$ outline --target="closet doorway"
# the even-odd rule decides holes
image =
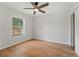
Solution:
[[[71,46],[75,51],[75,13],[72,13],[71,18]]]

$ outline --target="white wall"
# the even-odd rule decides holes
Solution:
[[[20,42],[23,42],[24,41],[32,38],[32,20],[31,22],[32,18],[32,17],[24,14],[16,11],[14,10],[0,5],[0,49],[4,49],[3,48],[11,46]],[[12,18],[13,16],[17,17],[22,18],[25,20],[25,35],[23,36],[17,37],[13,37],[12,34]]]
[[[35,25],[34,30],[34,35],[35,33],[34,37],[38,39],[46,40],[47,41],[56,42],[60,43],[69,44],[69,38],[70,40],[69,35],[70,37],[69,30],[69,19],[68,15],[64,14],[61,13],[61,15],[59,14],[52,14],[44,16],[39,17],[34,20],[34,27]]]

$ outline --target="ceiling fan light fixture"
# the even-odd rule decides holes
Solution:
[[[38,11],[38,9],[33,9],[36,11]]]

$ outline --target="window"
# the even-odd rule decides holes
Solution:
[[[13,19],[12,23],[14,24],[12,24],[13,28],[12,31],[13,29],[13,36],[19,36],[24,34],[24,28],[23,19],[18,18],[14,17],[11,19]]]

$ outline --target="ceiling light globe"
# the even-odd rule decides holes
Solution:
[[[38,9],[35,9],[35,11],[38,11]]]

